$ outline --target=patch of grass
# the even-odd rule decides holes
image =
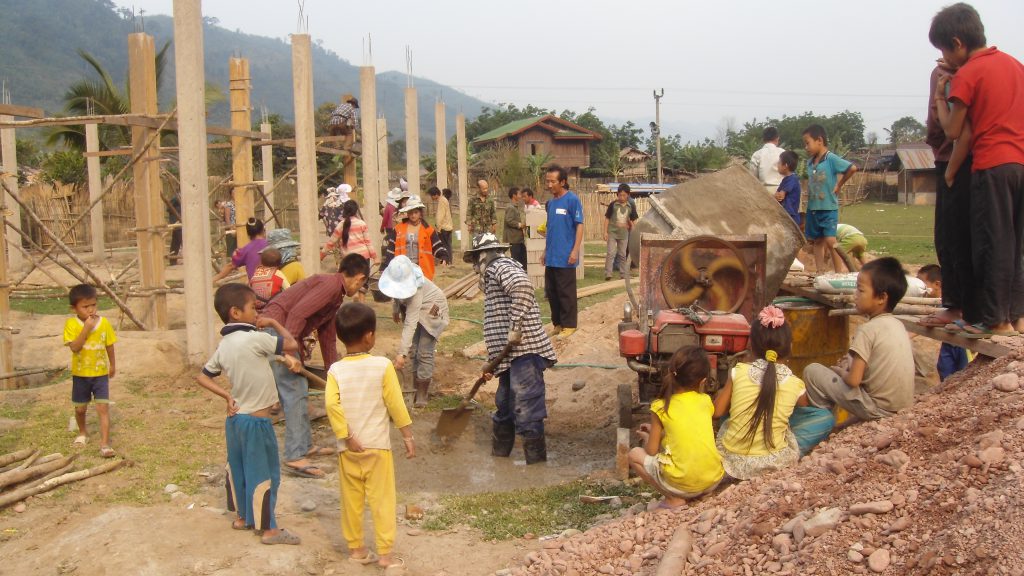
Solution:
[[[28,313],[46,315],[70,315],[71,313],[66,294],[62,291],[54,290],[52,297],[37,299],[11,298],[10,303],[11,309]],[[99,296],[98,301],[98,310],[102,312],[117,308],[114,302],[105,296]]]
[[[435,397],[429,401],[426,407],[421,410],[424,412],[439,412],[445,409],[454,408],[458,406],[464,396],[457,394],[448,394]]]
[[[875,254],[895,257],[905,264],[923,264],[936,262],[933,233],[934,223],[934,206],[907,206],[891,203],[863,202],[841,208],[839,218],[840,222],[847,223],[861,230],[869,240],[868,250]]]
[[[422,528],[435,531],[445,530],[458,525],[466,525],[481,531],[484,538],[502,540],[521,537],[525,534],[545,535],[572,528],[586,530],[599,515],[617,512],[605,504],[585,504],[578,501],[581,494],[600,496],[620,496],[625,507],[639,502],[642,488],[620,483],[606,484],[581,480],[550,487],[525,489],[513,491],[442,497],[437,510],[428,512]]]

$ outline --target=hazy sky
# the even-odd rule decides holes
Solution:
[[[662,103],[663,133],[681,133],[684,140],[712,137],[731,120],[737,127],[752,119],[811,111],[826,115],[847,109],[862,112],[868,130],[886,139],[885,127],[907,114],[924,121],[928,75],[938,54],[926,37],[931,17],[949,1],[915,0],[866,0],[841,6],[832,0],[716,1],[521,0],[514,2],[451,0],[370,0],[360,3],[338,0],[304,0],[311,37],[355,65],[363,64],[367,38],[372,38],[372,62],[379,71],[406,71],[405,46],[412,49],[414,74],[440,82],[484,100],[583,111],[591,105],[607,123],[631,120],[644,127],[655,117],[652,90],[664,88]],[[299,3],[295,0],[204,0],[202,12],[228,29],[280,38],[298,30]],[[973,3],[984,21],[989,44],[1024,60],[1024,2],[1017,0],[978,0]],[[115,0],[117,4],[152,14],[172,14],[173,0]]]

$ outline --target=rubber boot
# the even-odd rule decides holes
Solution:
[[[429,389],[432,379],[430,378],[423,379],[415,378],[414,382],[415,388],[414,407],[418,408],[422,408],[427,405],[429,398]]]
[[[509,457],[513,448],[515,441],[515,427],[513,423],[500,423],[494,422],[492,432],[492,456],[499,457]]]
[[[545,436],[541,435],[536,437],[523,437],[523,445],[525,456],[525,460],[527,465],[543,462],[547,460]]]

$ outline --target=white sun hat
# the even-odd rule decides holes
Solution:
[[[407,204],[398,212],[402,213],[406,213],[412,210],[417,209],[426,209],[425,205],[421,201],[419,195],[410,195]]]
[[[425,278],[421,269],[417,266],[405,255],[400,255],[393,258],[381,275],[378,284],[379,290],[389,297],[401,300],[413,296],[416,292],[425,282]]]

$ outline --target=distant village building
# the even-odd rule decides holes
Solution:
[[[648,175],[648,165],[651,155],[641,150],[631,147],[626,147],[619,151],[620,171],[619,177],[626,182],[647,180]]]
[[[495,146],[511,144],[524,156],[551,156],[550,164],[558,164],[568,171],[570,178],[578,178],[581,169],[590,166],[590,142],[602,140],[601,135],[576,124],[553,115],[545,115],[511,122],[477,137],[471,142],[479,150]]]
[[[933,150],[926,143],[918,143],[902,144],[897,147],[896,154],[899,163],[898,184],[898,202],[907,204],[928,205],[934,205],[937,188]]]

